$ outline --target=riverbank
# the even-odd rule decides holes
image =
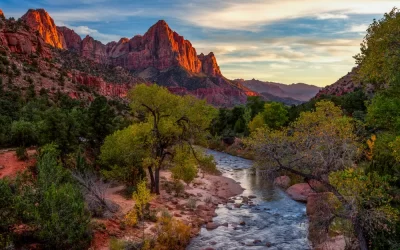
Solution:
[[[202,226],[208,223],[211,225],[214,217],[216,216],[215,211],[218,204],[226,204],[229,198],[241,194],[244,190],[239,183],[229,178],[219,175],[200,175],[189,185],[184,184],[184,190],[178,195],[167,187],[173,180],[169,171],[162,171],[160,180],[161,188],[161,194],[153,198],[150,204],[150,209],[154,211],[159,215],[163,212],[167,211],[173,217],[191,226],[191,237],[197,236]],[[111,188],[107,191],[106,198],[119,205],[120,209],[112,218],[106,219],[95,219],[93,222],[95,226],[94,238],[92,244],[92,249],[109,249],[110,240],[113,238],[127,242],[140,241],[143,234],[142,227],[128,227],[124,226],[124,217],[134,206],[133,200],[123,196],[123,186]],[[145,221],[145,237],[151,239],[156,236],[156,222]]]

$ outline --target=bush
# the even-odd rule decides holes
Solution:
[[[44,242],[47,248],[52,249],[83,249],[87,247],[90,242],[89,224],[90,220],[89,214],[85,208],[84,200],[78,186],[72,180],[70,174],[59,165],[57,160],[58,152],[53,145],[48,145],[42,149],[38,165],[38,178],[37,182],[39,190],[38,194],[40,201],[35,214],[34,222],[38,229],[37,234],[38,238]]]
[[[182,182],[178,180],[174,180],[174,182],[172,184],[172,189],[175,193],[175,197],[176,195],[177,197],[184,193],[185,188],[183,183]]]
[[[19,160],[23,161],[28,159],[28,155],[25,147],[18,147],[16,151],[16,153],[18,160]]]
[[[156,242],[154,249],[159,250],[167,250],[171,249],[178,250],[185,249],[190,240],[190,235],[191,229],[189,225],[187,225],[181,221],[170,217],[162,216],[159,220],[157,224],[157,230],[158,234]]]

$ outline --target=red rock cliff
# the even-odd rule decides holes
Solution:
[[[4,13],[0,9],[0,46],[4,48],[9,48],[10,51],[14,53],[25,54],[40,53],[43,57],[47,58],[51,58],[51,52],[48,45],[47,45],[42,38],[30,32],[25,28],[21,26],[15,31],[10,29],[6,27],[6,22],[3,17],[4,17]],[[13,21],[9,20],[7,25],[14,25],[17,21]]]
[[[31,9],[25,14],[21,18],[26,21],[27,25],[32,29],[39,32],[45,42],[50,45],[54,47],[62,49],[67,48],[64,38],[62,33],[58,32],[57,28],[53,20],[49,15],[44,9],[39,9],[35,10]]]
[[[57,27],[57,31],[63,35],[65,41],[66,47],[69,50],[73,50],[79,52],[82,40],[80,36],[72,30],[64,26],[62,27]]]
[[[218,65],[215,57],[213,53],[214,52],[211,52],[206,56],[202,53],[198,56],[200,60],[202,63],[202,72],[208,75],[213,76],[222,76],[222,74]]]

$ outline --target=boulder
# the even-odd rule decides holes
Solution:
[[[276,178],[275,177],[274,184],[275,185],[284,189],[287,189],[290,185],[291,180],[289,176],[280,176]]]
[[[287,194],[294,200],[302,202],[306,202],[309,195],[314,192],[311,188],[308,183],[299,183],[289,187],[286,191]]]
[[[211,222],[208,222],[206,225],[206,229],[209,230],[213,230],[219,227],[219,225],[215,223]]]
[[[317,250],[345,250],[346,248],[346,240],[344,236],[342,235],[338,235],[340,236],[333,237],[328,239],[324,242],[318,245],[313,249]]]

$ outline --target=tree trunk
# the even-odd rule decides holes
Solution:
[[[155,191],[155,181],[152,169],[151,165],[150,167],[149,165],[148,170],[150,176],[151,188],[151,192],[154,193]]]
[[[160,168],[156,168],[155,171],[155,191],[158,196],[160,194],[159,185],[159,176]]]
[[[364,235],[364,233],[360,224],[360,222],[359,218],[355,218],[354,220],[353,218],[353,223],[355,232],[357,237],[360,249],[361,250],[368,250],[368,246],[367,241]]]

